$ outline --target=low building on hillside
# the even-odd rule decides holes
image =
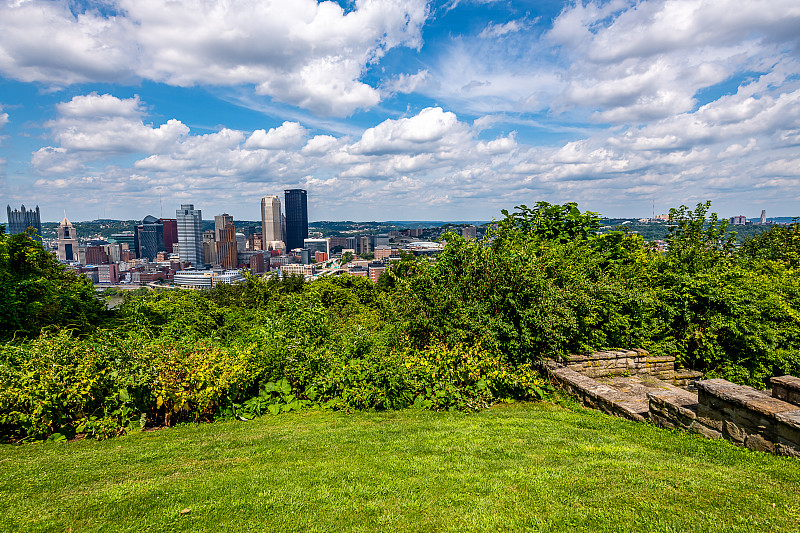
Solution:
[[[213,269],[215,270],[185,270],[174,273],[174,281],[175,285],[183,288],[198,289],[203,289],[210,288],[218,284],[234,284],[241,283],[245,281],[242,271],[237,269],[233,270]]]
[[[380,276],[384,274],[387,269],[387,265],[382,262],[373,262],[368,265],[368,276],[373,282],[377,282]]]
[[[354,265],[348,269],[348,274],[355,276],[369,278],[369,271],[367,267]]]
[[[316,267],[311,264],[289,264],[287,265],[282,265],[280,269],[282,276],[293,275],[313,276],[316,275]]]

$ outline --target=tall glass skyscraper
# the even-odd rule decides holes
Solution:
[[[164,227],[160,220],[148,214],[143,220],[141,225],[136,226],[139,249],[137,252],[139,258],[147,258],[149,261],[153,261],[159,252],[165,251]]]
[[[179,248],[179,256],[181,261],[189,262],[196,268],[200,268],[204,265],[203,256],[202,221],[202,215],[201,210],[195,210],[193,204],[182,204],[180,209],[176,210],[176,214]]]
[[[300,189],[287,189],[285,193],[286,240],[287,251],[297,248],[302,248],[304,241],[308,236],[307,194],[306,190]]]

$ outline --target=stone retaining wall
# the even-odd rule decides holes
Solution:
[[[672,383],[678,386],[687,386],[694,380],[702,377],[702,373],[683,369],[675,370],[675,358],[671,356],[654,356],[642,348],[632,350],[615,350],[597,351],[587,355],[569,355],[557,361],[572,370],[591,378],[596,378],[612,376],[641,375],[646,375]]]
[[[698,394],[695,398],[690,392],[676,394],[668,391],[648,393],[650,420],[662,426],[698,433],[709,438],[723,438],[755,450],[800,457],[800,410],[798,406],[749,387],[734,384],[721,378],[697,382]],[[800,384],[800,379],[788,377],[790,382]],[[776,388],[773,383],[773,395]]]
[[[719,379],[696,381],[697,394],[657,379],[651,372],[641,372],[649,377],[612,378],[622,367],[617,361],[646,356],[642,351],[626,352],[600,352],[601,356],[573,359],[566,365],[551,361],[546,365],[551,377],[564,389],[586,406],[637,421],[649,420],[662,426],[700,434],[711,439],[724,438],[751,449],[792,456],[800,458],[800,378],[785,376],[772,379],[772,397],[767,393]],[[643,394],[641,384],[649,387]],[[592,374],[606,383],[593,379]],[[670,376],[677,381],[674,371]],[[630,386],[633,381],[639,385]],[[662,369],[655,372],[666,372]]]
[[[557,381],[559,386],[578,399],[582,405],[605,412],[611,415],[623,417],[636,421],[643,421],[648,417],[647,405],[643,405],[639,402],[632,402],[630,397],[607,385],[602,384],[559,363],[551,362],[547,364],[548,371],[553,379]]]
[[[800,457],[800,407],[748,387],[734,384],[721,378],[698,382],[698,400],[697,421],[722,433],[722,437],[752,449]]]

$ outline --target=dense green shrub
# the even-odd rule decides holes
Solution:
[[[5,345],[0,358],[0,437],[16,439],[43,439],[55,434],[70,438],[79,432],[85,432],[102,439],[119,433],[150,404],[150,390],[155,376],[150,368],[150,359],[138,353],[126,353],[113,338],[104,335],[89,339],[78,338],[67,329],[54,334],[47,333],[29,342]]]
[[[466,240],[455,234],[447,234],[447,246],[435,263],[419,262],[396,287],[394,297],[396,310],[416,347],[423,347],[434,341],[450,345],[487,339],[496,345],[510,362],[539,364],[544,358],[606,346],[619,346],[632,342],[645,344],[655,303],[651,290],[641,290],[637,253],[646,254],[643,243],[630,239],[618,239],[617,251],[609,251],[610,239],[576,240],[565,242],[545,240],[508,225],[501,225],[493,246]],[[600,254],[593,247],[596,243],[604,246]]]
[[[0,236],[0,283],[11,291],[2,306],[4,335],[18,337],[0,346],[0,440],[66,439],[81,434],[101,439],[143,427],[227,417],[244,419],[316,405],[339,410],[417,408],[474,410],[512,398],[542,398],[549,389],[539,370],[548,357],[605,348],[645,348],[656,354],[670,354],[689,367],[752,386],[763,386],[771,375],[800,372],[800,293],[798,225],[776,228],[737,248],[725,222],[708,213],[709,204],[671,210],[672,225],[666,253],[650,248],[638,235],[617,231],[599,233],[599,217],[572,204],[561,206],[540,202],[532,209],[522,206],[507,215],[479,243],[448,233],[444,250],[435,260],[405,256],[377,283],[346,275],[305,283],[301,277],[249,277],[244,285],[219,286],[208,292],[175,290],[128,295],[109,321],[89,282],[66,271],[27,236]],[[81,321],[80,329],[65,326]]]
[[[660,302],[660,327],[652,332],[653,345],[660,351],[673,354],[687,367],[707,372],[710,377],[721,377],[760,388],[768,384],[769,377],[786,373],[798,373],[797,357],[789,355],[800,353],[800,289],[797,272],[790,262],[763,258],[775,251],[758,251],[774,245],[773,240],[759,236],[746,244],[738,254],[734,248],[735,234],[727,231],[727,221],[719,221],[714,213],[706,219],[709,203],[698,205],[693,212],[684,206],[670,212],[674,224],[668,241],[670,248],[666,253],[657,255],[653,264],[655,275],[650,282]],[[787,237],[783,257],[791,257],[799,250],[800,241],[793,243]],[[792,229],[780,231],[792,235]]]

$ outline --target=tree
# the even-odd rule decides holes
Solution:
[[[719,219],[716,213],[706,216],[712,202],[697,203],[694,211],[689,210],[688,206],[682,205],[678,209],[672,208],[669,215],[669,235],[665,238],[669,248],[668,257],[672,259],[670,267],[690,272],[713,266],[721,261],[726,261],[732,257],[735,246],[736,233],[727,231],[728,221]]]
[[[60,263],[36,241],[26,233],[11,236],[6,234],[4,226],[0,226],[0,338],[10,338],[16,336],[37,336],[42,328],[51,325],[74,328],[80,331],[84,331],[99,323],[105,315],[105,303],[96,295],[93,284],[88,278],[76,274]]]
[[[502,210],[505,219],[498,223],[498,235],[502,237],[509,232],[517,231],[527,236],[542,240],[553,241],[564,243],[574,240],[586,240],[600,228],[601,220],[597,213],[588,211],[582,213],[577,207],[577,203],[571,202],[561,205],[539,201],[532,210],[525,205],[516,206],[517,212],[510,213],[506,210]]]
[[[800,267],[800,223],[795,219],[793,223],[788,225],[775,225],[769,231],[759,234],[743,243],[741,251],[742,256],[751,259],[765,259],[780,262],[792,268]]]

